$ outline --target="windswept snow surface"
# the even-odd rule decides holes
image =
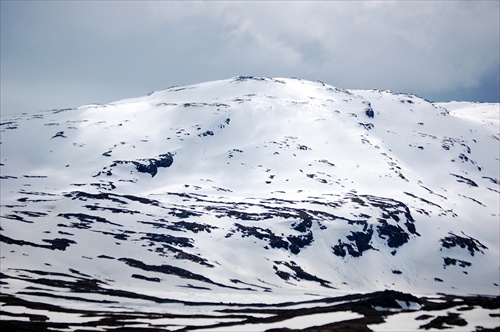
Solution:
[[[273,303],[387,289],[416,293],[499,294],[499,163],[500,159],[499,104],[451,103],[435,104],[413,95],[374,90],[343,90],[318,82],[287,78],[236,77],[231,79],[170,88],[141,97],[108,104],[1,117],[1,252],[2,292],[32,300],[51,295],[51,302],[74,307],[98,306],[134,309],[164,299],[195,302]],[[87,302],[65,298],[69,289],[73,297],[85,298]]]

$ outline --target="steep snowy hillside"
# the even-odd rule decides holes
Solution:
[[[148,304],[180,301],[268,303],[389,290],[426,294],[499,295],[499,185],[500,137],[498,104],[451,103],[434,104],[410,94],[397,94],[389,91],[341,90],[319,82],[285,78],[236,77],[232,79],[171,88],[140,97],[106,104],[14,116],[1,116],[1,253],[2,293],[31,301],[53,303],[72,308],[100,307],[134,310]]]

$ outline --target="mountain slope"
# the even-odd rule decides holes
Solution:
[[[422,293],[480,294],[499,295],[499,104],[434,104],[410,94],[397,94],[389,91],[341,90],[322,83],[295,79],[241,77],[167,89],[147,96],[98,105],[1,118],[1,242],[3,293],[24,294],[24,298],[44,297],[67,303],[67,290],[88,301],[118,301],[131,308],[162,299],[205,301],[266,302],[373,291],[385,289]]]

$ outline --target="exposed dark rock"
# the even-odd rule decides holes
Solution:
[[[74,218],[79,220],[82,222],[79,224],[72,224],[72,227],[79,228],[89,228],[88,224],[95,222],[110,224],[116,226],[122,226],[122,225],[108,221],[108,220],[102,217],[84,214],[82,213],[61,213],[57,215],[59,216],[57,217],[63,217],[67,219],[71,219]],[[61,226],[64,227],[66,226]]]
[[[471,197],[466,196],[461,194],[458,194],[458,195],[471,201],[482,206],[486,206],[484,204],[477,200]],[[489,187],[488,189],[490,189]]]
[[[180,222],[174,222],[173,225],[169,225],[165,228],[179,231],[188,230],[194,233],[197,233],[201,231],[204,231],[208,233],[211,233],[211,229],[218,229],[216,228],[218,227],[205,224],[202,224],[194,222],[178,221]]]
[[[472,257],[477,252],[485,254],[483,250],[488,249],[487,247],[477,240],[464,234],[464,237],[457,235],[451,232],[449,232],[450,235],[440,240],[442,247],[447,248],[452,248],[458,246],[468,250]]]
[[[54,114],[65,112],[72,110],[74,109],[71,108],[66,108],[62,109],[53,109],[52,112]]]
[[[26,215],[30,217],[40,217],[47,216],[47,213],[43,212],[24,211],[23,211],[13,211],[17,213]]]
[[[244,76],[238,76],[233,79],[233,82],[241,82],[249,80],[268,82],[274,82],[283,84],[287,84],[284,81],[277,79],[266,77],[245,76]]]
[[[200,137],[213,136],[214,134],[214,132],[210,130],[208,130],[200,134],[197,135]]]
[[[64,135],[64,131],[59,131],[61,132],[57,132],[52,138],[56,138],[58,137],[64,138],[68,137]]]
[[[183,209],[175,208],[176,209],[171,209],[171,211],[167,214],[174,216],[178,218],[182,218],[183,219],[191,217],[197,217],[201,216],[201,213],[187,210]]]
[[[169,153],[160,155],[158,158],[154,158],[143,160],[150,163],[149,164],[145,164],[138,162],[133,161],[132,163],[135,165],[138,172],[149,173],[153,178],[157,174],[159,166],[165,168],[171,166],[173,162],[173,158],[172,154]]]
[[[323,287],[333,288],[327,284],[331,283],[326,280],[317,277],[306,272],[299,266],[294,262],[274,261],[278,265],[283,265],[287,267],[295,273],[293,275],[287,272],[281,271],[275,266],[272,267],[275,269],[277,275],[284,280],[288,280],[292,278],[296,280],[303,280],[314,281],[320,283]]]
[[[282,248],[288,250],[289,248],[289,242],[285,240],[280,236],[275,235],[271,230],[253,226],[245,226],[241,224],[236,223],[235,225],[238,231],[242,232],[242,237],[247,237],[252,236],[262,240],[267,240],[269,244],[272,248]]]
[[[338,244],[332,247],[333,252],[336,256],[341,257],[345,257],[347,253],[346,254],[346,249],[349,251],[354,251],[354,250],[351,244],[348,244],[341,242],[340,238],[338,241]],[[353,257],[358,257],[356,256],[355,256]]]
[[[124,209],[120,208],[110,207],[105,207],[97,205],[84,205],[84,207],[90,210],[95,211],[109,211],[113,213],[117,213],[134,214],[138,214],[142,213],[140,211]]]
[[[50,249],[55,250],[60,250],[64,251],[70,244],[76,244],[76,242],[72,240],[63,238],[58,238],[54,239],[43,239],[42,241],[49,243],[50,243]]]
[[[215,267],[213,266],[215,265],[210,264],[207,259],[201,257],[193,254],[188,253],[180,249],[167,244],[164,244],[162,248],[157,248],[156,252],[164,252],[164,250],[174,253],[174,258],[180,260],[188,260],[195,263],[211,268]]]
[[[69,267],[69,271],[72,273],[88,278],[91,278],[91,276],[80,272],[80,271],[70,268]]]
[[[364,232],[350,232],[352,233],[346,237],[352,243],[348,243],[342,242],[339,238],[339,243],[332,247],[333,252],[336,256],[343,257],[348,253],[353,257],[360,257],[364,251],[374,248],[369,244],[373,234],[373,228],[369,228]]]
[[[23,219],[25,218],[16,214],[6,214],[8,215],[3,215],[2,218],[14,220],[23,222],[28,223],[33,223],[33,221]]]
[[[498,179],[486,176],[481,177],[489,180],[493,183],[499,185],[500,185],[500,181]]]
[[[138,279],[154,282],[160,282],[161,280],[160,278],[152,277],[148,277],[137,274],[132,274],[131,277]]]
[[[478,187],[477,183],[470,179],[463,176],[451,173],[449,174],[457,178],[457,182],[464,183],[472,187]]]
[[[109,259],[115,259],[115,258],[110,256],[104,255],[99,255],[98,258]]]
[[[193,240],[189,238],[183,237],[177,237],[167,234],[165,234],[147,233],[145,237],[140,238],[146,240],[153,242],[158,242],[175,245],[182,247],[193,247],[193,243],[192,245]]]
[[[143,173],[147,173],[154,177],[157,173],[159,168],[166,168],[171,166],[173,162],[173,156],[170,152],[165,154],[162,154],[155,158],[140,159],[133,161],[119,160],[115,160],[110,166],[105,168],[101,171],[97,173],[94,177],[97,177],[103,174],[110,176],[112,173],[111,169],[119,165],[126,164],[130,164],[134,165],[137,171]]]
[[[365,114],[370,118],[374,118],[375,113],[374,112],[372,108],[370,107],[369,107],[365,109]]]
[[[14,121],[8,121],[0,123],[0,126],[9,125],[16,125],[18,124]]]
[[[370,130],[374,128],[374,124],[372,123],[361,123],[360,121],[359,125],[363,127],[367,130]]]
[[[199,286],[195,286],[191,284],[183,285],[184,286],[176,286],[179,287],[192,289],[205,290],[211,290],[211,288]]]
[[[457,262],[459,267],[464,267],[462,268],[468,267],[472,265],[472,263],[466,261],[454,259],[454,258],[447,257],[443,257],[444,261],[444,263],[443,267],[445,268],[448,266],[453,265],[457,265]]]
[[[347,236],[348,237],[346,238],[355,243],[359,253],[361,256],[361,253],[365,251],[374,248],[369,244],[370,242],[373,234],[373,230],[371,228],[367,228],[366,232],[351,232],[351,234]]]
[[[128,235],[124,232],[120,233],[116,233],[104,231],[94,231],[105,235],[109,235],[114,237],[115,239],[124,241],[128,239],[129,239],[129,235]],[[130,232],[129,230],[128,232]]]
[[[352,231],[346,238],[346,240],[339,239],[338,244],[332,246],[333,253],[340,257],[346,257],[348,254],[354,257],[358,257],[362,255],[364,251],[371,249],[379,250],[371,246],[370,241],[374,232],[377,231],[378,236],[387,241],[387,245],[391,248],[396,248],[407,243],[412,235],[420,236],[415,227],[415,221],[410,212],[409,208],[401,202],[386,198],[367,195],[354,195],[350,194],[345,197],[352,202],[364,207],[374,207],[380,211],[381,218],[377,218],[378,223],[373,223],[373,219],[369,214],[362,213],[356,216],[365,219],[353,220],[332,216],[327,216],[333,220],[338,219],[342,219],[346,221],[351,225],[355,225],[362,226],[362,229]],[[370,224],[366,223],[371,217],[372,219]],[[396,251],[391,252],[394,255]]]
[[[424,330],[433,329],[446,329],[450,328],[449,326],[465,326],[468,324],[466,320],[460,317],[460,314],[456,313],[448,313],[447,316],[439,316],[431,320],[430,322],[419,327],[421,329],[426,329]]]
[[[127,202],[121,199],[119,195],[114,194],[110,193],[100,193],[94,194],[81,191],[73,191],[73,192],[66,194],[64,194],[65,197],[69,197],[73,199],[78,199],[84,201],[89,200],[87,199],[98,200],[109,200],[113,202],[124,204],[127,204]]]
[[[143,204],[154,206],[159,206],[162,204],[158,201],[132,195],[124,195],[121,197],[134,201],[136,201]]]
[[[397,291],[389,290],[372,293],[369,297],[358,302],[358,305],[364,306],[372,308],[377,307],[397,309],[401,309],[401,305],[397,301],[405,302],[408,306],[410,302],[411,303],[416,303],[420,305],[423,304],[421,300],[415,296]]]
[[[235,287],[229,286],[214,282],[208,278],[198,274],[193,273],[187,270],[177,267],[169,265],[149,265],[137,260],[129,258],[120,258],[119,261],[121,261],[132,267],[144,270],[144,271],[155,272],[171,275],[176,275],[182,278],[187,279],[191,279],[200,281],[216,285],[222,287],[234,289],[242,289]]]
[[[300,251],[300,249],[311,244],[313,241],[313,233],[310,231],[304,235],[294,236],[296,235],[291,235],[287,236],[287,239],[290,243],[290,248],[289,246],[290,251],[294,254],[298,254]]]
[[[0,242],[3,242],[7,244],[12,244],[22,246],[26,245],[27,246],[42,248],[53,250],[60,250],[64,251],[70,244],[76,244],[76,242],[72,240],[62,238],[50,239],[43,239],[43,241],[51,244],[49,245],[44,245],[22,240],[13,239],[2,234],[0,234]]]
[[[226,216],[232,218],[249,221],[259,221],[268,219],[272,219],[278,217],[286,219],[295,218],[300,218],[291,208],[289,213],[286,209],[276,209],[260,205],[255,206],[265,207],[268,212],[258,213],[246,212],[234,209],[221,208],[217,207],[207,207],[206,209],[210,211],[214,211],[221,214],[217,216],[219,217]]]
[[[437,207],[441,209],[442,211],[442,207],[441,206],[426,199],[420,197],[408,192],[405,192],[403,193],[409,196],[417,199],[429,205]]]
[[[292,224],[292,228],[295,230],[303,233],[307,231],[311,228],[313,219],[306,211],[300,210],[299,212],[298,210],[299,216],[302,220],[301,222]]]
[[[259,80],[265,80],[262,78],[256,78],[253,76],[237,76],[239,77],[235,77],[234,80],[236,82],[240,82],[248,80],[254,80],[252,79]]]
[[[162,273],[172,275],[176,275],[182,278],[191,279],[197,280],[209,283],[213,283],[211,280],[201,275],[195,274],[187,270],[173,266],[169,265],[149,265],[137,260],[129,258],[119,258],[118,260],[123,262],[132,267],[140,269],[146,271]]]
[[[408,242],[409,238],[408,234],[398,225],[394,225],[388,224],[383,220],[379,220],[382,225],[378,226],[377,230],[379,237],[387,240],[387,245],[392,248],[397,248]]]

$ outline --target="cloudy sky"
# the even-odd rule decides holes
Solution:
[[[105,103],[124,98],[140,96],[175,85],[180,85],[245,75],[280,77],[297,77],[324,82],[340,88],[388,89],[398,92],[410,92],[433,101],[462,100],[499,102],[500,42],[499,29],[500,1],[486,1],[252,1],[185,1],[181,2],[165,1],[7,1],[1,0],[1,113],[8,114],[78,106],[91,103]]]

